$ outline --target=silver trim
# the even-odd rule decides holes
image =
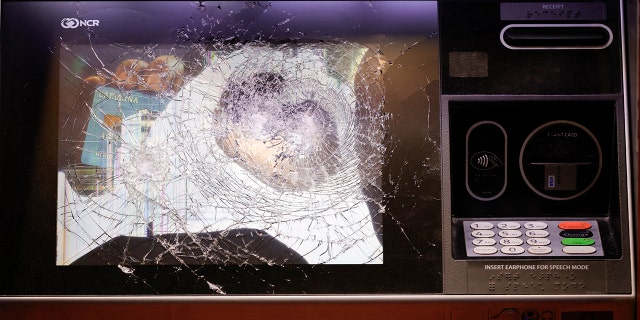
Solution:
[[[453,294],[393,294],[387,295],[383,294],[371,295],[281,295],[271,296],[265,295],[261,296],[255,295],[229,295],[203,296],[199,295],[189,296],[70,296],[63,297],[57,296],[4,297],[0,297],[0,302],[22,302],[26,301],[41,302],[124,302],[179,302],[202,301],[218,303],[240,302],[244,303],[257,302],[376,302],[409,302],[414,301],[427,302],[431,301],[438,302],[464,301],[471,302],[485,302],[489,301],[504,302],[524,301],[528,302],[551,301],[571,301],[584,302],[588,301],[601,302],[604,297],[609,301],[619,300],[624,301],[636,298],[633,294],[561,295],[507,295],[467,294],[463,295]]]
[[[627,54],[626,27],[625,25],[626,21],[624,1],[619,1],[620,23],[621,57],[622,85],[623,87],[622,98],[624,117],[624,128],[626,171],[626,193],[628,216],[629,252],[631,287],[632,294],[635,298],[637,294],[636,269],[637,267],[635,242],[638,236],[635,231],[636,224],[634,218],[637,214],[637,208],[634,208],[633,200],[636,196],[633,192],[634,190],[632,186],[634,179],[631,175],[633,172],[633,160],[631,155],[633,151],[631,145],[632,138],[629,123],[632,120],[629,115],[630,109],[629,100],[628,76],[627,69],[629,65],[627,59]],[[636,8],[636,18],[640,12],[636,1],[636,6],[629,5],[629,8]],[[632,22],[637,28],[637,21]]]
[[[608,47],[612,43],[613,39],[613,33],[611,29],[607,26],[603,24],[509,24],[502,29],[500,33],[500,41],[504,47],[513,50],[564,50],[571,49],[586,50],[603,49]],[[550,27],[564,27],[568,28],[585,27],[600,27],[604,29],[608,32],[609,36],[609,40],[605,45],[601,46],[569,46],[547,47],[539,46],[541,47],[526,47],[512,46],[507,44],[504,39],[504,35],[507,30],[515,27],[529,27],[533,28]]]

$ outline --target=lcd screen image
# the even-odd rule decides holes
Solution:
[[[173,39],[154,42],[110,40],[109,34],[93,37],[94,25],[85,35],[74,29],[78,37],[63,37],[56,54],[59,59],[56,214],[56,265],[63,268],[74,266],[117,266],[122,273],[141,278],[139,266],[165,266],[203,276],[202,266],[271,268],[287,266],[287,270],[305,270],[304,265],[385,265],[399,273],[409,261],[432,266],[419,272],[428,272],[437,284],[440,275],[440,201],[437,20],[434,2],[412,3],[417,12],[408,13],[386,3],[321,3],[314,5],[322,15],[336,22],[328,31],[318,31],[323,21],[312,17],[306,3],[274,3],[264,6],[258,3],[222,3],[219,8],[187,8],[202,15],[195,25],[184,26]],[[330,13],[337,9],[352,18],[346,20]],[[214,292],[223,293],[226,289],[207,281]],[[239,20],[242,15],[252,15],[252,21]],[[409,13],[411,19],[397,19]],[[429,290],[440,290],[441,283]]]
[[[383,263],[380,222],[374,223],[381,212],[381,200],[365,193],[369,189],[379,190],[384,146],[381,139],[385,123],[378,59],[366,47],[348,43],[334,44],[278,45],[252,43],[230,46],[225,50],[198,52],[199,61],[184,61],[185,56],[176,49],[156,47],[147,64],[143,48],[132,47],[119,54],[113,47],[74,46],[63,55],[73,63],[90,62],[78,54],[115,55],[112,72],[109,66],[82,80],[99,85],[90,89],[88,103],[61,109],[61,155],[59,180],[60,264],[83,263],[81,256],[99,248],[85,258],[93,264],[103,257],[106,261],[140,263],[191,260],[207,263]],[[285,246],[292,249],[279,255],[277,249]]]

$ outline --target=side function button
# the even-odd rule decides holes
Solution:
[[[558,224],[558,228],[565,230],[583,230],[590,229],[592,225],[588,222],[580,221],[566,221]]]
[[[566,230],[560,232],[560,236],[564,238],[589,238],[593,236],[592,232],[588,230]]]
[[[533,222],[528,222],[524,224],[525,228],[529,230],[540,230],[547,229],[548,227],[548,225],[544,222],[539,221],[535,221]]]
[[[563,245],[570,246],[590,246],[596,243],[595,242],[594,240],[590,238],[566,238],[561,241]]]
[[[471,231],[471,235],[476,238],[490,238],[494,236],[495,234],[496,233],[490,230],[476,230],[472,232]]]
[[[567,254],[592,254],[596,252],[596,248],[591,246],[567,246],[563,247],[563,252]]]
[[[527,230],[525,233],[527,237],[534,238],[544,238],[549,236],[549,232],[544,230]]]
[[[501,248],[501,252],[505,254],[508,254],[515,255],[524,253],[524,248],[519,246],[505,246]]]
[[[477,246],[492,246],[496,244],[496,240],[495,240],[491,238],[477,238],[472,240],[472,243]]]
[[[499,234],[500,237],[509,238],[517,238],[521,236],[522,236],[522,232],[521,232],[517,230],[500,230],[498,234]]]
[[[470,227],[475,230],[489,230],[493,228],[494,226],[492,223],[488,222],[475,222],[471,224]]]
[[[532,246],[528,248],[528,250],[531,254],[542,255],[549,254],[552,252],[552,248],[551,248],[547,246]]]
[[[474,253],[480,255],[491,255],[497,253],[497,248],[490,246],[480,246],[473,248]]]
[[[519,223],[515,222],[501,222],[497,224],[497,227],[502,230],[515,230],[520,229],[521,225]]]
[[[545,246],[550,245],[551,242],[552,241],[546,238],[530,238],[528,239],[527,240],[527,244],[531,246]]]

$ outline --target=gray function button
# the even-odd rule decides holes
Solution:
[[[498,234],[499,234],[500,237],[507,238],[516,238],[522,236],[522,232],[521,232],[517,230],[500,230]]]
[[[544,230],[527,230],[525,233],[527,237],[532,238],[542,238],[547,237],[549,236],[549,232]]]
[[[539,221],[536,221],[532,222],[528,222],[524,225],[526,229],[531,230],[540,230],[547,229],[548,225],[544,222]]]
[[[525,242],[521,239],[517,238],[502,238],[504,239],[500,239],[499,243],[504,246],[519,246],[523,244]]]
[[[563,252],[567,254],[592,254],[596,252],[596,248],[591,246],[567,246],[563,247]]]
[[[491,238],[477,238],[472,240],[473,245],[480,246],[492,246],[496,244],[496,240],[495,240]]]
[[[546,238],[530,238],[528,239],[527,240],[527,244],[531,246],[546,246],[550,244],[551,242],[552,241]]]
[[[471,235],[476,238],[490,238],[494,236],[495,234],[496,233],[490,230],[476,230],[472,232],[471,231]]]
[[[475,230],[489,230],[493,228],[494,226],[492,223],[488,222],[474,222],[470,224],[470,227]]]
[[[521,225],[519,223],[515,222],[501,222],[497,224],[497,226],[498,228],[504,230],[515,230],[520,229]]]
[[[491,255],[497,253],[497,248],[490,246],[478,246],[480,247],[475,247],[473,250],[475,254],[482,255]]]
[[[549,254],[552,252],[552,248],[551,248],[547,246],[532,246],[528,248],[529,253],[534,254],[540,255]]]
[[[505,254],[516,255],[521,254],[525,252],[524,248],[519,246],[503,246],[500,251]]]

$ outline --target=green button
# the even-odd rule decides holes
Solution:
[[[593,239],[589,238],[564,238],[566,239],[562,239],[562,244],[568,246],[577,246],[592,245],[596,242]]]

